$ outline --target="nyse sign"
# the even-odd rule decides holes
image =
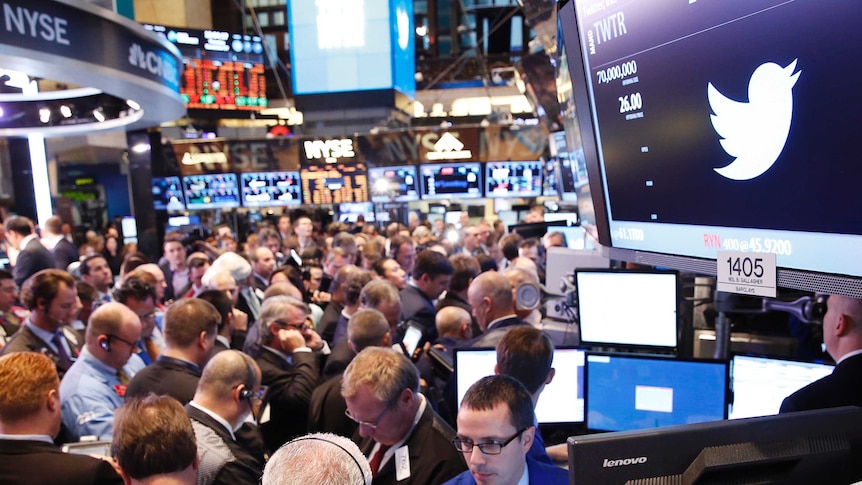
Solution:
[[[324,160],[328,163],[334,163],[340,158],[351,158],[355,157],[355,153],[352,139],[333,139],[329,140],[306,140],[303,144],[306,159],[310,161],[315,160]]]

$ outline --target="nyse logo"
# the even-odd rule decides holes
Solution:
[[[307,160],[323,159],[328,163],[335,163],[338,158],[351,158],[355,156],[352,139],[334,139],[330,140],[321,140],[305,141],[303,145]]]
[[[169,58],[164,58],[152,51],[144,51],[140,45],[136,43],[130,47],[128,60],[130,65],[147,71],[173,84],[178,83],[178,70],[175,61]]]
[[[802,71],[795,72],[797,59],[785,67],[770,62],[760,65],[751,76],[748,87],[748,102],[737,102],[726,97],[708,82],[708,100],[713,113],[711,120],[716,133],[721,137],[720,143],[727,154],[735,158],[730,164],[713,170],[731,180],[750,180],[763,174],[776,162],[786,143],[790,129],[793,107],[793,89]]]
[[[427,155],[428,160],[443,160],[466,159],[472,158],[472,151],[463,149],[465,145],[452,133],[446,132],[433,145]]]

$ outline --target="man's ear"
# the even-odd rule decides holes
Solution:
[[[854,322],[852,321],[852,317],[843,313],[838,316],[836,323],[836,327],[835,331],[837,336],[844,336],[848,334],[853,327]]]
[[[46,401],[46,405],[49,410],[53,412],[60,409],[60,401],[59,392],[57,389],[53,389],[48,392]]]
[[[201,331],[198,338],[198,344],[201,349],[205,349],[207,345],[206,343],[207,339],[207,332],[205,331]]]
[[[495,375],[499,375],[500,374],[499,369],[499,365],[497,364],[495,364],[494,369],[494,373]]]
[[[521,438],[521,442],[525,453],[529,451],[532,446],[533,442],[535,438],[536,428],[535,426],[531,426],[525,430],[522,434]]]
[[[551,383],[555,375],[555,368],[551,368],[546,379],[544,384],[547,385]]]
[[[388,331],[383,337],[381,340],[382,347],[387,347],[387,348],[392,346],[392,342],[391,335]]]

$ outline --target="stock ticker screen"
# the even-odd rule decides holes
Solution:
[[[364,202],[368,200],[367,168],[365,164],[361,163],[346,164],[341,163],[322,165],[314,165],[302,168],[300,177],[302,184],[303,203],[316,205],[323,204],[338,204],[352,202]]]

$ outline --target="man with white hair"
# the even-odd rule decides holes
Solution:
[[[307,485],[311,484],[354,485],[371,485],[372,476],[368,462],[356,445],[348,438],[328,433],[315,433],[296,438],[283,446],[269,459],[261,480],[262,485]]]

